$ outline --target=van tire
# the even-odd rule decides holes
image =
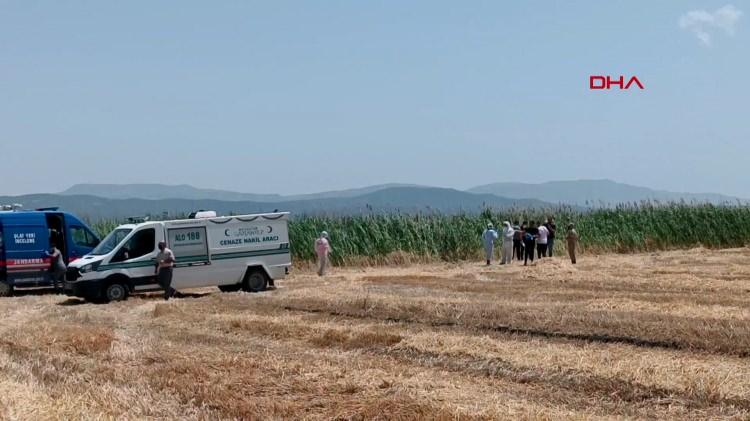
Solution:
[[[268,277],[263,269],[254,269],[250,268],[246,274],[242,284],[242,289],[247,292],[260,292],[265,290],[267,286],[268,282]]]
[[[219,285],[218,287],[221,291],[226,293],[230,292],[234,292],[238,291],[242,288],[242,284],[232,284],[228,285]]]
[[[4,281],[0,281],[0,297],[8,297],[13,295],[14,289],[13,285],[11,285]]]
[[[118,301],[124,301],[127,297],[127,287],[121,283],[115,282],[110,284],[104,289],[103,294],[104,297],[107,302]]]

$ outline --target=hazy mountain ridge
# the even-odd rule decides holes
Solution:
[[[731,196],[712,193],[683,193],[658,190],[616,182],[611,180],[602,179],[600,180],[586,180],[554,181],[536,184],[507,182],[503,183],[495,183],[474,187],[466,191],[475,193],[492,194],[509,198],[533,198],[552,203],[561,203],[580,206],[595,206],[637,202],[646,200],[666,202],[675,201],[698,202],[707,202],[717,204],[743,202],[747,204],[747,200]]]
[[[507,182],[495,183],[473,187],[465,191],[469,193],[494,195],[502,198],[515,199],[533,199],[551,203],[584,206],[610,205],[619,203],[636,202],[645,200],[723,203],[742,201],[746,200],[726,195],[711,193],[684,193],[653,189],[621,183],[605,179],[583,180],[553,181],[538,184]],[[452,190],[443,188],[411,184],[391,183],[349,189],[290,195],[244,193],[234,191],[198,188],[188,185],[140,184],[77,184],[59,194],[64,195],[86,195],[112,199],[177,199],[266,202],[270,203],[339,198],[354,198],[393,188],[435,189]]]
[[[282,196],[274,194],[259,194],[245,193],[223,190],[198,188],[184,184],[180,185],[148,184],[77,184],[58,194],[60,195],[73,196],[95,196],[110,199],[148,199],[152,200],[173,199],[209,199],[231,201],[272,201],[281,200]]]
[[[676,193],[629,185],[608,180],[579,180],[575,181],[555,181],[537,184],[511,183],[496,183],[480,186],[464,191],[454,189],[403,184],[385,184],[352,189],[286,196],[271,194],[242,193],[223,190],[196,188],[188,185],[136,184],[115,185],[111,184],[79,184],[59,194],[39,194],[0,197],[0,204],[21,203],[27,209],[55,206],[91,219],[128,217],[148,214],[157,215],[167,212],[171,215],[182,214],[201,209],[211,209],[221,214],[269,212],[277,209],[300,214],[346,214],[400,212],[408,213],[423,212],[456,213],[461,212],[478,212],[487,207],[498,208],[556,207],[562,204],[577,207],[603,206],[647,200],[664,202],[675,201],[722,203],[748,203],[748,201],[719,194]]]
[[[228,201],[209,199],[112,199],[89,195],[69,195],[41,194],[0,197],[0,203],[22,203],[25,209],[58,206],[62,209],[93,220],[105,218],[120,218],[150,214],[157,215],[167,212],[171,215],[187,213],[201,209],[216,210],[219,214],[271,212],[275,210],[289,211],[295,214],[344,214],[400,212],[408,213],[423,212],[455,213],[460,212],[478,212],[487,207],[499,208],[520,207],[548,207],[550,204],[535,200],[519,200],[502,198],[492,195],[470,193],[452,189],[415,187],[390,187],[353,197],[339,197],[316,199],[293,200],[278,202]]]
[[[94,196],[111,199],[149,199],[153,200],[174,199],[241,201],[276,202],[317,199],[354,197],[393,187],[418,187],[418,185],[394,183],[369,186],[358,188],[291,195],[245,193],[233,191],[214,189],[199,188],[184,184],[180,185],[171,185],[153,183],[149,184],[77,184],[58,194],[61,195],[75,195]]]

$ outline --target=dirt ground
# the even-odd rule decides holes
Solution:
[[[750,418],[750,249],[711,251],[699,249],[649,254],[584,256],[575,267],[563,258],[548,259],[532,266],[485,266],[480,263],[418,265],[387,268],[336,268],[325,279],[303,270],[278,283],[279,289],[258,294],[222,293],[214,289],[187,291],[185,297],[167,302],[154,295],[133,297],[121,303],[95,304],[38,292],[0,300],[0,417],[7,419],[446,419],[675,418]]]

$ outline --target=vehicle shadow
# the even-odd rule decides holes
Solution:
[[[101,299],[93,300],[87,300],[80,298],[69,298],[56,304],[60,306],[74,306],[86,304],[102,305],[109,303],[106,301]],[[129,298],[129,300],[133,300],[164,301],[163,293],[152,293],[150,294],[141,294]],[[200,293],[176,293],[172,299],[193,299],[205,297],[214,294],[211,292],[202,292]]]
[[[50,295],[62,295],[62,293],[58,293],[51,287],[37,287],[35,288],[31,288],[15,289],[13,292],[13,297],[35,296]]]
[[[56,305],[63,306],[73,306],[87,304],[100,304],[97,302],[88,302],[83,299],[73,298],[69,298],[65,300],[56,304]]]
[[[192,299],[205,297],[216,293],[214,292],[185,292],[187,293],[176,292],[172,299],[181,299],[190,298]],[[145,300],[164,300],[164,296],[163,292],[156,292],[150,293],[140,294],[132,298],[135,298]]]

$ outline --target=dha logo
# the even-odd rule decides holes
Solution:
[[[625,85],[625,77],[621,75],[618,79],[614,79],[609,76],[592,75],[590,78],[590,89],[593,90],[612,89],[612,86],[618,86],[620,90],[628,90],[635,83],[642,91],[645,87],[636,76],[632,76]]]

